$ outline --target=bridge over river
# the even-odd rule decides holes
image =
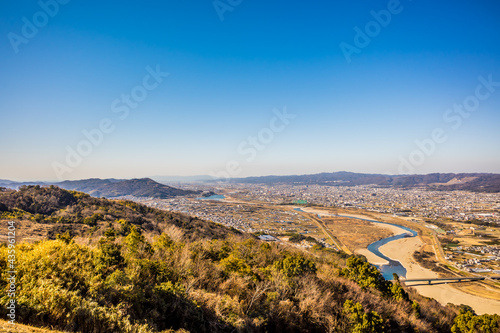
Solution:
[[[475,281],[480,281],[488,279],[496,280],[500,280],[500,277],[452,277],[448,278],[434,278],[412,279],[401,279],[400,282],[406,285],[409,283],[418,283],[416,284],[411,284],[408,286],[426,285],[448,283],[470,282]]]

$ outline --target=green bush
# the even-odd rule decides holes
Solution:
[[[460,308],[458,316],[454,319],[454,324],[451,329],[453,333],[494,333],[500,331],[500,316],[496,314],[492,315],[486,314],[478,316],[469,308]]]
[[[343,308],[346,315],[348,316],[350,325],[350,332],[355,333],[374,333],[383,332],[383,322],[382,318],[377,314],[379,313],[373,311],[369,312],[365,312],[362,305],[359,303],[355,303],[351,300],[347,300],[344,304]]]
[[[312,274],[316,273],[317,269],[314,262],[306,258],[300,254],[287,254],[284,258],[280,260],[275,262],[274,267],[288,277],[294,277],[302,275],[309,273]]]
[[[372,288],[376,289],[380,291],[384,294],[389,295],[390,293],[390,282],[386,281],[376,267],[370,264],[361,258],[359,257],[353,256],[348,259],[346,263],[346,267],[340,271],[340,275],[350,279],[354,281],[359,284],[363,288]]]

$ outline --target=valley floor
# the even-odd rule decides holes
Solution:
[[[456,288],[457,284],[439,284],[435,285],[423,285],[414,287],[421,295],[435,299],[444,305],[448,303],[459,304],[466,304],[470,306],[479,314],[489,313],[488,314],[500,313],[500,301],[466,293]],[[421,266],[413,259],[412,254],[420,249],[425,243],[418,237],[400,239],[389,243],[381,247],[380,250],[383,254],[395,260],[400,261],[403,266],[407,269],[407,279],[424,278],[438,278],[438,274],[428,269]],[[471,282],[467,284],[477,284],[477,282]]]
[[[500,289],[496,288],[495,289],[489,288],[477,282],[464,283],[423,285],[413,287],[422,295],[435,299],[442,304],[452,303],[457,305],[464,304],[471,306],[478,314],[500,314]],[[407,279],[439,278],[438,273],[423,267],[414,260],[413,254],[426,245],[422,240],[420,236],[400,239],[388,243],[384,245],[379,249],[381,253],[390,258],[399,261],[407,270]],[[375,265],[380,265],[387,264],[387,260],[379,257],[365,248],[358,248],[353,252],[365,256],[369,262]],[[390,231],[395,235],[400,234],[405,232],[405,230],[392,225],[382,224],[376,224],[376,227],[386,229]],[[359,218],[381,220],[373,216],[367,216],[362,214],[343,213],[341,214]],[[326,210],[306,208],[305,211],[316,214],[327,214]],[[468,289],[469,293],[463,290]]]

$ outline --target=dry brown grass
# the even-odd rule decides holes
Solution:
[[[488,281],[484,282],[473,282],[458,284],[453,285],[453,287],[469,294],[470,294],[482,297],[496,300],[500,300],[500,289],[496,286]]]
[[[12,324],[7,321],[3,320],[0,320],[0,333],[62,333],[65,331],[54,330],[43,328],[36,328],[31,326],[19,324],[19,323]]]
[[[66,223],[67,224],[54,223],[40,223],[26,219],[15,222],[15,229],[16,243],[25,242],[33,243],[39,241],[47,239],[50,234],[53,238],[56,234],[63,233],[70,228],[75,234],[81,235],[90,228],[86,225],[82,224],[72,224]],[[0,242],[5,243],[7,242],[8,229],[8,222],[13,220],[3,219],[0,222]]]
[[[336,217],[330,218],[322,218],[325,224],[330,231],[346,245],[349,249],[354,250],[358,248],[365,248],[370,244],[384,238],[389,237],[393,234],[388,230],[375,226],[371,223],[366,221],[348,218]]]
[[[34,242],[40,240],[45,239],[48,232],[52,227],[52,225],[46,224],[42,224],[27,220],[15,222],[16,242],[26,241],[27,242]],[[3,219],[5,220],[0,220],[0,242],[4,243],[7,242],[8,226],[7,222],[12,220],[7,220]]]

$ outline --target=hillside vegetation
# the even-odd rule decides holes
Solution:
[[[149,178],[145,178],[141,179],[122,180],[108,179],[87,179],[75,181],[66,181],[54,184],[64,189],[73,190],[84,192],[96,197],[107,197],[109,198],[129,195],[137,197],[149,197],[161,199],[171,198],[173,197],[197,194],[199,192],[183,190],[159,183]]]
[[[469,307],[443,307],[433,300],[422,297],[410,289],[406,290],[397,282],[385,281],[377,269],[361,258],[318,248],[310,252],[274,243],[266,243],[213,223],[153,209],[127,201],[111,201],[53,187],[32,187],[0,192],[0,208],[3,224],[12,219],[20,226],[24,223],[85,226],[81,229],[72,228],[55,235],[54,239],[16,245],[17,320],[22,323],[74,332],[381,332],[498,332],[499,317],[495,315],[476,316]],[[0,289],[7,290],[8,246],[0,246]],[[0,302],[5,305],[9,300],[6,293],[1,293]],[[6,307],[0,307],[0,315],[6,317]]]
[[[24,220],[22,227],[44,227],[48,232],[47,237],[53,239],[57,233],[68,231],[73,236],[101,236],[105,226],[112,224],[122,234],[127,233],[132,226],[149,233],[158,234],[167,226],[172,225],[177,227],[186,232],[189,239],[210,238],[224,238],[231,234],[240,234],[237,230],[227,228],[218,224],[206,222],[191,216],[154,209],[129,201],[120,200],[115,201],[92,197],[84,193],[64,190],[54,186],[45,187],[35,186],[23,186],[18,191],[6,190],[0,193],[0,218]]]
[[[0,319],[0,333],[63,333],[62,331],[49,329],[47,328],[40,328],[22,324],[16,323],[13,324],[7,321],[3,320]]]

